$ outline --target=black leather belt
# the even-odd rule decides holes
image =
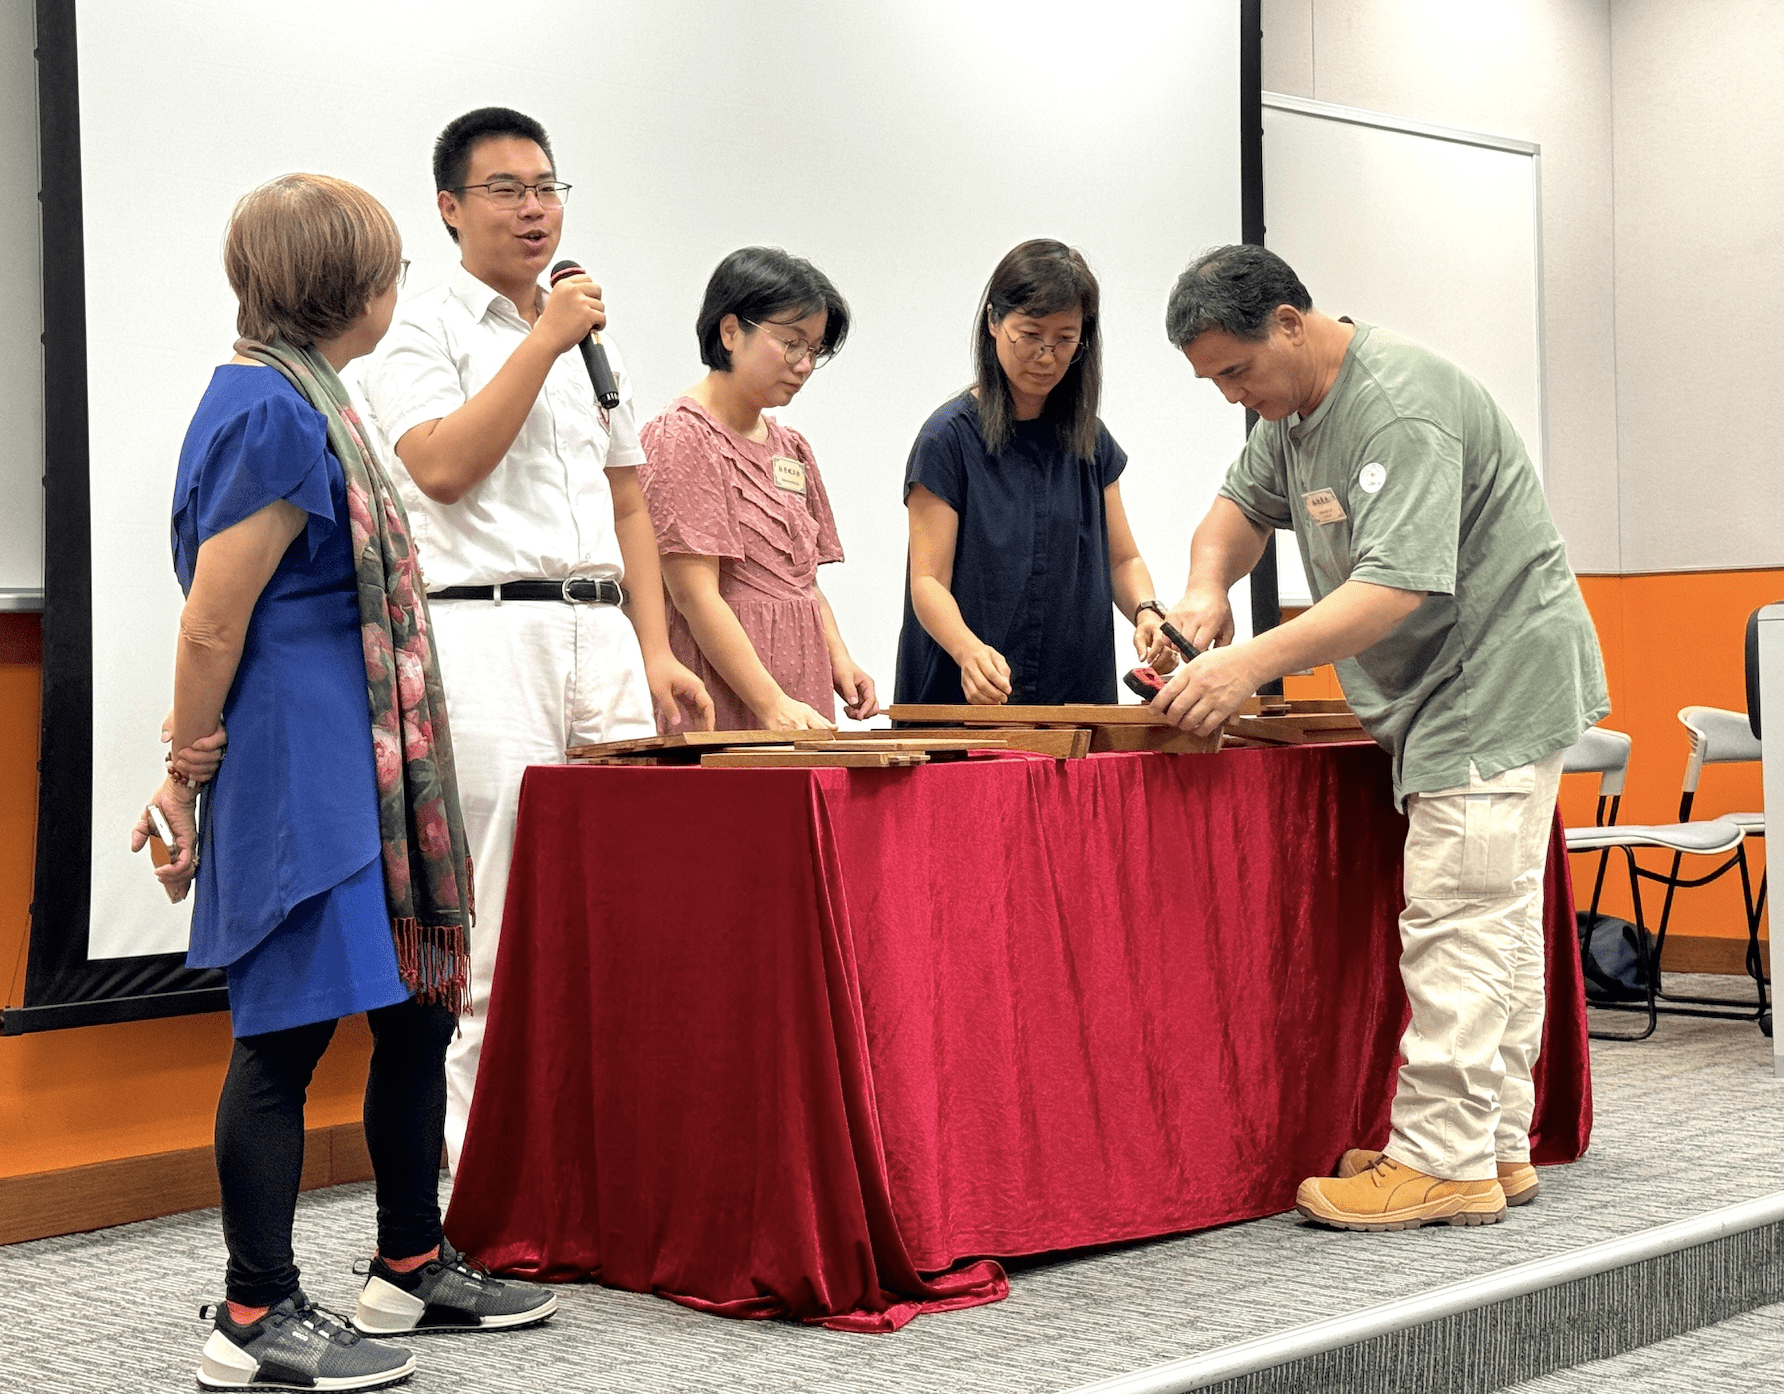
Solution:
[[[454,586],[428,593],[431,600],[559,601],[567,603],[625,605],[628,598],[621,584],[609,578],[567,578],[560,581],[536,580],[509,581],[498,586]]]

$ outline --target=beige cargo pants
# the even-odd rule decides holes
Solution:
[[[1426,1174],[1457,1180],[1493,1179],[1496,1161],[1528,1161],[1534,1098],[1532,1072],[1539,1053],[1545,1012],[1543,877],[1563,759],[1557,754],[1484,780],[1472,768],[1468,785],[1407,796],[1409,827],[1405,851],[1401,970],[1412,1016],[1401,1043],[1402,1060],[1387,1155]]]

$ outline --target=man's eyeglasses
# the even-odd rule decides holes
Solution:
[[[1040,335],[1030,332],[1009,335],[1006,330],[1005,336],[1015,349],[1018,357],[1023,361],[1037,361],[1046,353],[1053,353],[1058,364],[1067,365],[1073,362],[1083,347],[1083,342],[1080,338],[1064,337],[1053,343],[1044,342]]]
[[[781,346],[786,363],[796,368],[805,358],[810,358],[814,371],[829,362],[834,355],[832,351],[816,344],[810,344],[802,340],[786,340],[775,334],[767,332],[766,326],[771,323],[783,328],[780,322],[743,320],[743,322],[763,329],[767,336]]]
[[[484,183],[460,186],[450,191],[461,195],[472,189],[482,189],[492,204],[502,208],[517,208],[523,205],[529,192],[535,193],[541,206],[547,208],[557,208],[565,205],[571,184],[552,180],[529,185],[515,180],[495,180]]]

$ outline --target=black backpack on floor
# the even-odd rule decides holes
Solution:
[[[1589,1001],[1622,1002],[1646,999],[1649,990],[1646,965],[1653,960],[1653,936],[1626,920],[1588,911],[1578,911],[1577,928],[1586,997]]]

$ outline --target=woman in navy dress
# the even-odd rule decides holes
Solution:
[[[557,1301],[530,1285],[498,1283],[467,1267],[443,1237],[437,1191],[444,1122],[444,1062],[467,915],[440,915],[432,887],[417,896],[408,868],[451,867],[462,847],[444,712],[423,720],[438,679],[427,649],[426,611],[413,596],[401,505],[379,522],[365,502],[395,496],[362,443],[336,372],[376,344],[390,324],[402,265],[400,239],[386,209],[353,184],[293,174],[254,191],[236,207],[224,250],[243,339],[204,392],[181,451],[171,520],[175,571],[186,595],[177,647],[168,778],[150,800],[172,826],[175,856],[155,873],[175,901],[196,885],[188,964],[225,970],[236,1040],[218,1106],[215,1148],[229,1269],[197,1380],[209,1388],[370,1388],[404,1379],[416,1366],[406,1349],[359,1336],[435,1325],[508,1326],[544,1319]],[[377,1184],[379,1248],[351,1325],[309,1301],[300,1288],[290,1238],[303,1161],[305,1091],[339,1017],[367,1011],[374,1038],[364,1124]],[[446,854],[412,861],[385,825],[386,803],[412,792],[417,770],[430,771],[425,797],[414,802],[414,839]],[[372,605],[383,626],[364,624],[365,558],[396,559]],[[445,900],[468,911],[468,871],[462,900],[449,873]],[[147,812],[132,836],[139,850],[153,833]],[[210,755],[227,725],[227,759]],[[392,919],[398,903],[426,913]],[[379,651],[373,631],[399,641]],[[399,747],[385,726],[407,733]]]
[[[907,463],[905,494],[909,526],[909,565],[895,689],[900,704],[1111,703],[1117,700],[1113,609],[1134,622],[1135,652],[1163,672],[1176,661],[1157,629],[1164,614],[1126,518],[1118,482],[1128,458],[1097,416],[1101,382],[1099,287],[1082,254],[1056,241],[1042,239],[1021,243],[1000,261],[980,302],[975,335],[976,383],[936,411],[921,428]]]

